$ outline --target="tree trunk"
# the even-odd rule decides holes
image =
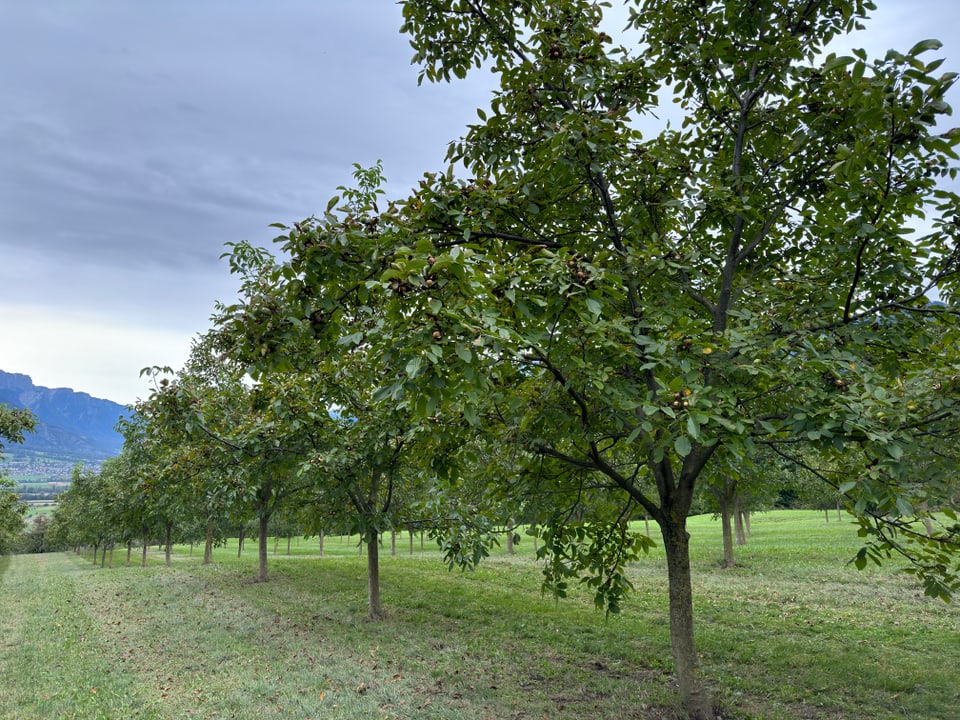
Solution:
[[[279,539],[280,541],[279,535],[278,535],[273,539],[275,540],[274,545],[273,554],[276,555],[278,551]]]
[[[731,511],[728,503],[721,501],[721,519],[723,543],[723,567],[728,568],[735,566],[735,560],[733,536],[733,531],[731,521]]]
[[[141,562],[141,567],[146,567],[147,563],[148,544],[149,542],[145,533],[144,535]]]
[[[747,510],[743,512],[743,521],[747,537],[750,537],[752,535],[751,530],[751,511]]]
[[[239,532],[238,541],[238,550],[237,554],[238,560],[241,556],[242,552],[244,543],[245,535],[245,529],[241,528]]]
[[[740,508],[739,500],[734,498],[733,509],[736,543],[738,546],[742,546],[746,545],[746,536],[744,526],[743,512]]]
[[[291,540],[292,536],[288,534],[287,539],[287,551],[286,553],[288,556],[291,555]]]
[[[667,558],[669,594],[670,636],[676,676],[680,691],[681,701],[691,720],[712,720],[712,702],[704,687],[699,673],[697,652],[695,647],[691,574],[689,555],[689,535],[686,530],[684,517],[674,524],[668,520],[660,526]]]
[[[414,532],[411,527],[409,530],[409,554],[412,555],[414,554]]]
[[[391,557],[396,557],[396,530],[392,529],[390,535],[391,541]]]
[[[829,524],[830,518],[830,512],[829,508],[824,508],[825,518],[826,523]]]
[[[126,566],[129,567],[131,563],[132,549],[133,542],[132,539],[128,539],[127,544],[127,551]]]
[[[172,544],[172,522],[167,522],[165,530],[165,563],[168,568],[171,564]]]
[[[506,553],[509,555],[515,555],[514,540],[514,524],[512,519],[507,522],[506,545]]]
[[[213,535],[215,524],[214,516],[210,516],[207,521],[204,552],[203,564],[207,565],[212,563]]]
[[[723,485],[717,495],[720,508],[723,543],[723,567],[728,568],[735,566],[735,560],[733,534],[731,523],[731,515],[735,513],[736,503],[736,481],[729,478],[724,478]]]
[[[324,556],[324,531],[321,529],[319,532],[319,556],[322,557]]]
[[[368,619],[376,621],[383,619],[383,615],[381,603],[379,579],[379,539],[376,530],[368,531],[367,545],[368,589],[369,611]]]
[[[262,514],[259,518],[258,549],[258,573],[256,578],[258,582],[266,582],[268,579],[267,565],[268,559],[268,535],[269,515]]]
[[[836,505],[837,517],[837,521],[840,522],[842,521],[841,512],[841,502],[839,498],[838,499]]]
[[[112,569],[113,567],[114,548],[114,544],[112,541],[109,546],[109,553],[108,568]]]

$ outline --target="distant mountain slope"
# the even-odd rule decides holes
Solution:
[[[8,452],[25,453],[39,453],[75,460],[96,461],[117,455],[122,448],[123,437],[114,429],[120,417],[128,414],[125,406],[66,388],[51,389],[34,385],[31,378],[26,375],[0,371],[0,402],[15,407],[31,409],[39,421],[36,432],[27,434],[24,445],[7,447]]]

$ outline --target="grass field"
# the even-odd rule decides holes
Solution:
[[[249,543],[238,560],[236,543],[217,550],[213,566],[201,566],[202,549],[177,548],[173,567],[164,567],[161,553],[151,552],[148,568],[122,567],[126,553],[116,553],[113,569],[95,567],[89,557],[60,554],[0,558],[0,719],[37,718],[292,718],[579,719],[676,718],[666,622],[665,565],[661,553],[654,552],[634,568],[635,591],[619,617],[604,618],[585,593],[557,602],[539,593],[540,574],[527,537],[512,557],[500,552],[475,573],[449,573],[429,546],[410,555],[406,535],[391,558],[388,538],[382,555],[382,591],[389,618],[383,623],[366,623],[365,564],[353,539],[327,538],[322,560],[315,540],[294,539],[289,556],[285,539],[270,558],[271,582],[254,584],[256,543]],[[925,597],[893,567],[858,572],[845,564],[859,545],[849,521],[825,523],[822,512],[781,511],[755,516],[749,545],[738,549],[738,568],[720,569],[720,524],[707,517],[691,518],[699,647],[703,670],[729,719],[878,719],[952,720],[960,716],[960,609]]]

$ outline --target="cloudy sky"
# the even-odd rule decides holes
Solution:
[[[392,194],[403,195],[425,171],[441,168],[445,148],[488,101],[489,76],[451,85],[418,87],[407,39],[400,35],[401,12],[393,0],[0,0],[0,158],[0,370],[29,374],[39,386],[68,387],[126,404],[149,393],[138,371],[148,365],[182,365],[192,337],[208,328],[216,300],[231,301],[237,284],[219,258],[225,243],[244,239],[267,246],[275,233],[268,224],[298,220],[323,209],[338,185],[350,183],[353,163],[370,165],[382,158]],[[935,36],[944,42],[945,68],[960,70],[960,4],[950,0],[882,0],[873,21],[852,43],[878,53],[890,47],[906,50],[917,40]]]

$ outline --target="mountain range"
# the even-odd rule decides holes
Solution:
[[[0,403],[31,410],[38,420],[35,432],[27,434],[22,445],[6,444],[6,453],[20,456],[41,455],[69,461],[98,461],[117,455],[123,446],[123,437],[115,429],[118,420],[129,412],[123,405],[68,388],[49,388],[36,386],[28,375],[0,371]]]

